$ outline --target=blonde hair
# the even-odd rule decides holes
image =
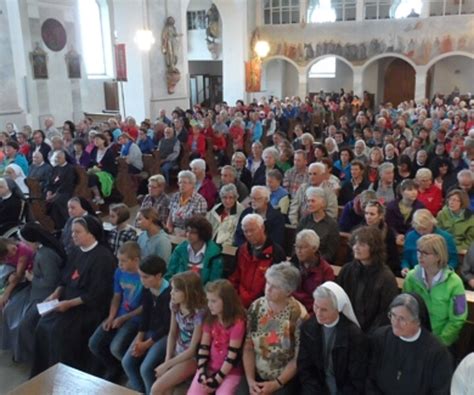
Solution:
[[[435,234],[429,234],[421,237],[417,242],[417,249],[436,255],[439,259],[438,266],[439,269],[446,267],[448,263],[449,257],[448,255],[447,244],[445,240],[441,235]]]
[[[428,209],[419,209],[414,213],[412,221],[412,225],[415,230],[419,230],[416,228],[428,228],[432,226],[436,226],[437,225],[437,221],[436,219]]]
[[[431,181],[433,177],[432,174],[431,170],[427,168],[420,168],[416,173],[415,179],[418,181],[418,180],[423,179],[428,179],[428,177]]]

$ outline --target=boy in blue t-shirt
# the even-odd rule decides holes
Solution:
[[[89,349],[100,361],[106,369],[103,379],[114,381],[118,379],[121,373],[121,360],[137,333],[139,328],[142,310],[141,304],[143,287],[138,271],[141,254],[139,245],[133,241],[128,241],[121,246],[118,252],[119,267],[115,270],[114,281],[114,294],[111,303],[108,317],[96,330],[89,340]]]

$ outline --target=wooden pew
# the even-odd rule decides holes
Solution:
[[[78,165],[75,165],[76,181],[76,186],[74,192],[74,196],[81,197],[85,199],[92,204],[92,193],[88,185],[88,176],[85,169]]]
[[[116,181],[115,180],[117,190],[119,191],[123,199],[123,203],[130,207],[133,207],[138,204],[136,191],[137,192],[138,185],[133,181],[131,176],[128,171],[128,164],[124,158],[117,158],[118,167],[118,171]]]
[[[231,160],[234,153],[233,142],[232,138],[230,134],[227,134],[226,137],[227,144],[226,149],[226,154],[229,159],[230,160]]]
[[[41,186],[38,180],[31,178],[27,178],[25,181],[28,187],[30,192],[29,199],[29,208],[32,216],[34,220],[39,222],[43,227],[53,233],[55,225],[53,221],[47,213],[46,204],[42,194]]]
[[[218,166],[216,162],[213,147],[213,143],[211,138],[207,136],[206,141],[206,151],[205,158],[207,170],[211,175],[212,176],[216,176],[218,173]]]

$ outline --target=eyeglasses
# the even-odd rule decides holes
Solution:
[[[401,326],[405,326],[410,322],[413,320],[409,320],[404,317],[393,314],[395,313],[389,312],[387,315],[388,317],[391,322],[398,322]]]
[[[424,250],[417,249],[417,254],[421,256],[424,256],[433,255],[433,253],[426,251],[422,251]]]

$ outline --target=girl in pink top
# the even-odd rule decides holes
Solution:
[[[239,365],[239,357],[245,333],[245,313],[239,297],[234,288],[228,280],[217,280],[207,284],[205,288],[208,302],[208,310],[198,351],[198,368],[187,395],[202,395],[213,393],[220,395],[230,395],[235,393],[241,379],[242,371]]]
[[[0,298],[0,309],[1,311],[9,299],[11,293],[18,283],[20,283],[23,279],[26,271],[32,271],[34,252],[27,244],[10,239],[1,237],[0,240],[0,262],[4,263],[17,269],[8,277],[7,285],[3,294]]]

